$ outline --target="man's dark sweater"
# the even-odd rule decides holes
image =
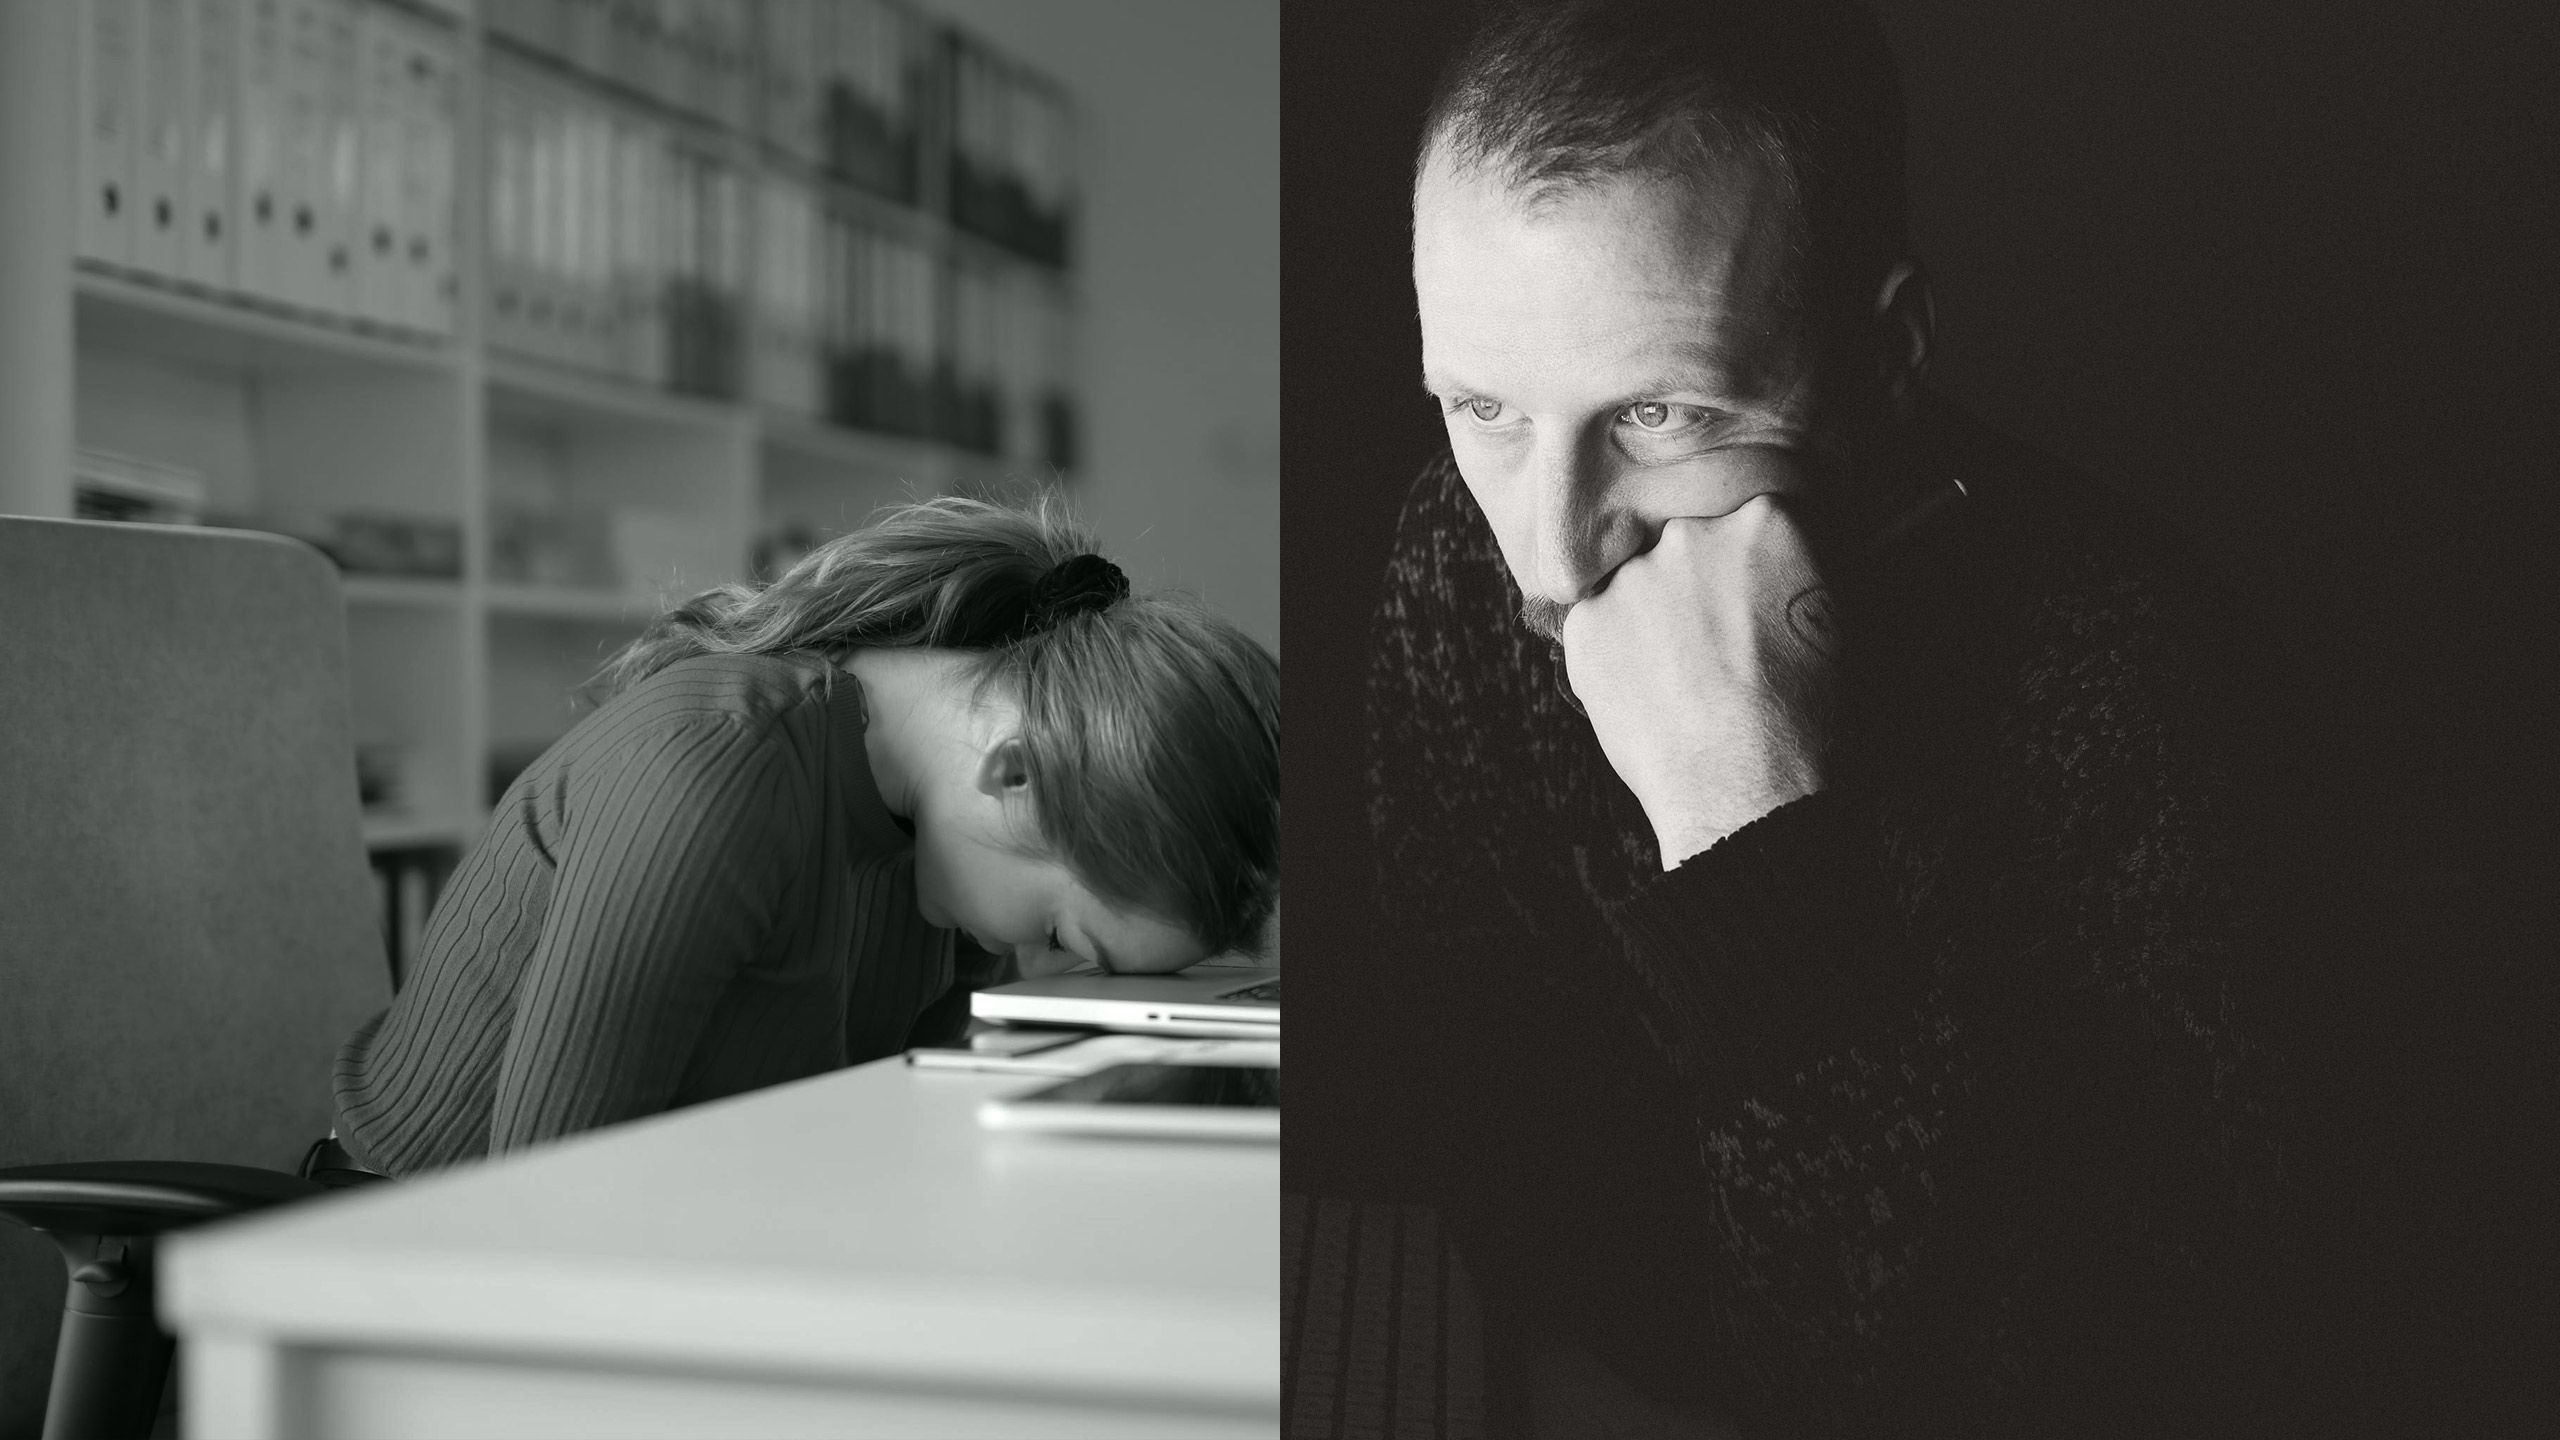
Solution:
[[[1963,480],[1971,497],[1880,561],[1831,572],[1849,650],[1827,784],[1663,874],[1645,817],[1559,689],[1549,645],[1526,631],[1493,538],[1445,457],[1409,496],[1376,625],[1370,713],[1372,816],[1385,921],[1406,949],[1408,1003],[1434,1017],[1410,1086],[1413,1182],[1440,1203],[1504,1333],[1578,1343],[1641,1389],[1782,1432],[2045,1428],[2094,1405],[2122,1419],[2201,1378],[2272,1229],[2281,1172],[2267,1117],[2272,1069],[2244,1001],[2257,924],[2228,631],[2201,578],[2131,514],[2057,466],[1939,410],[1907,450],[1910,467]]]

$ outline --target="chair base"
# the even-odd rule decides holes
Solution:
[[[159,1416],[176,1346],[150,1312],[154,1288],[146,1281],[102,1302],[87,1285],[74,1280],[67,1297],[48,1401],[42,1440],[148,1440]],[[97,1313],[131,1298],[140,1299],[139,1313]]]
[[[148,1440],[159,1417],[175,1343],[159,1326],[155,1315],[154,1237],[170,1229],[323,1193],[323,1185],[278,1172],[231,1166],[172,1162],[107,1162],[0,1169],[0,1215],[46,1234],[64,1254],[69,1281],[42,1440]]]

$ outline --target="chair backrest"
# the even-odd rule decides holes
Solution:
[[[0,517],[0,1166],[109,1159],[195,1160],[287,1168],[330,1126],[333,1049],[389,998],[383,943],[357,805],[343,601],[330,563],[298,542],[237,532]],[[59,1253],[32,1232],[0,1225],[0,1435],[34,1434],[45,1396],[64,1287]]]

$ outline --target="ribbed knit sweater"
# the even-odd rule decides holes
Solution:
[[[1665,875],[1642,811],[1558,690],[1550,648],[1518,624],[1519,595],[1453,464],[1434,463],[1410,493],[1375,626],[1370,774],[1381,905],[1394,945],[1372,982],[1417,1021],[1386,1049],[1413,1057],[1407,1157],[1487,1291],[1488,1323],[1511,1344],[1579,1345],[1657,1399],[1702,1404],[1761,1433],[2073,1433],[2082,1404],[2117,1414],[2176,1390],[2194,1349],[2210,1364],[2277,1207],[2278,1156],[2266,1125],[2271,1063],[2238,999],[2253,920],[2227,638],[2210,586],[2132,516],[2050,462],[1941,412],[1904,458],[1966,482],[1974,498],[1878,569],[1832,576],[1849,645],[1844,709],[1825,790],[1778,809]]]
[[[432,912],[415,969],[389,1009],[341,1047],[334,1072],[341,1141],[361,1160],[398,1177],[893,1054],[916,1038],[919,1019],[955,982],[952,932],[928,926],[915,909],[912,842],[880,798],[865,751],[866,706],[859,681],[813,657],[701,656],[671,664],[588,715],[513,782]]]

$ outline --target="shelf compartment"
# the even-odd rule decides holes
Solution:
[[[232,371],[284,376],[346,369],[350,364],[412,374],[454,374],[458,352],[449,340],[378,335],[281,311],[269,311],[83,267],[75,275],[75,316],[79,345],[125,351]]]
[[[938,443],[835,426],[804,417],[766,411],[757,417],[757,440],[767,466],[800,470],[817,467],[875,475],[886,475],[914,482],[918,495],[938,494],[951,461],[951,449]]]
[[[512,406],[490,411],[485,448],[487,499],[483,573],[513,597],[499,608],[563,617],[644,620],[655,611],[655,594],[692,591],[739,578],[745,571],[754,446],[744,409],[725,411],[718,424],[673,426],[600,416],[595,410]]]
[[[335,363],[307,368],[258,368],[234,352],[226,366],[205,353],[188,360],[85,337],[76,354],[75,437],[82,448],[183,468],[202,478],[205,517],[210,523],[327,538],[345,522],[422,521],[453,527],[462,520],[462,391],[457,372]]]
[[[584,373],[512,355],[494,354],[488,358],[486,379],[492,419],[509,423],[632,426],[716,434],[741,432],[749,414],[743,405],[649,387],[603,375]]]
[[[982,455],[956,455],[951,460],[946,492],[990,499],[1006,499],[1032,488],[1067,488],[1072,478],[1045,461]]]
[[[599,610],[579,615],[541,607],[532,587],[509,587],[511,598],[533,603],[534,608],[492,611],[485,649],[487,660],[484,721],[487,743],[480,780],[483,801],[493,801],[508,778],[587,715],[600,698],[593,684],[602,666],[640,631],[640,624]],[[564,608],[594,603],[594,597],[566,591],[557,602]]]
[[[815,544],[865,525],[883,508],[951,493],[954,459],[949,449],[929,442],[843,428],[800,417],[769,413],[759,416],[755,525],[752,560],[757,577],[769,580]]]
[[[488,606],[492,615],[539,620],[586,622],[636,630],[655,617],[661,607],[658,597],[646,592],[497,582],[488,588]]]
[[[367,791],[365,829],[368,844],[376,844],[376,830],[391,831],[391,817],[450,817],[463,814],[470,798],[471,759],[466,750],[467,701],[454,679],[462,672],[463,630],[459,608],[438,609],[353,607],[348,614],[348,668],[357,764]]]
[[[462,594],[459,582],[447,579],[365,574],[345,574],[341,580],[342,594],[350,606],[444,610],[458,606]]]
[[[368,849],[376,851],[418,849],[434,846],[459,847],[469,842],[477,832],[477,822],[457,816],[387,810],[364,813],[361,834]]]

